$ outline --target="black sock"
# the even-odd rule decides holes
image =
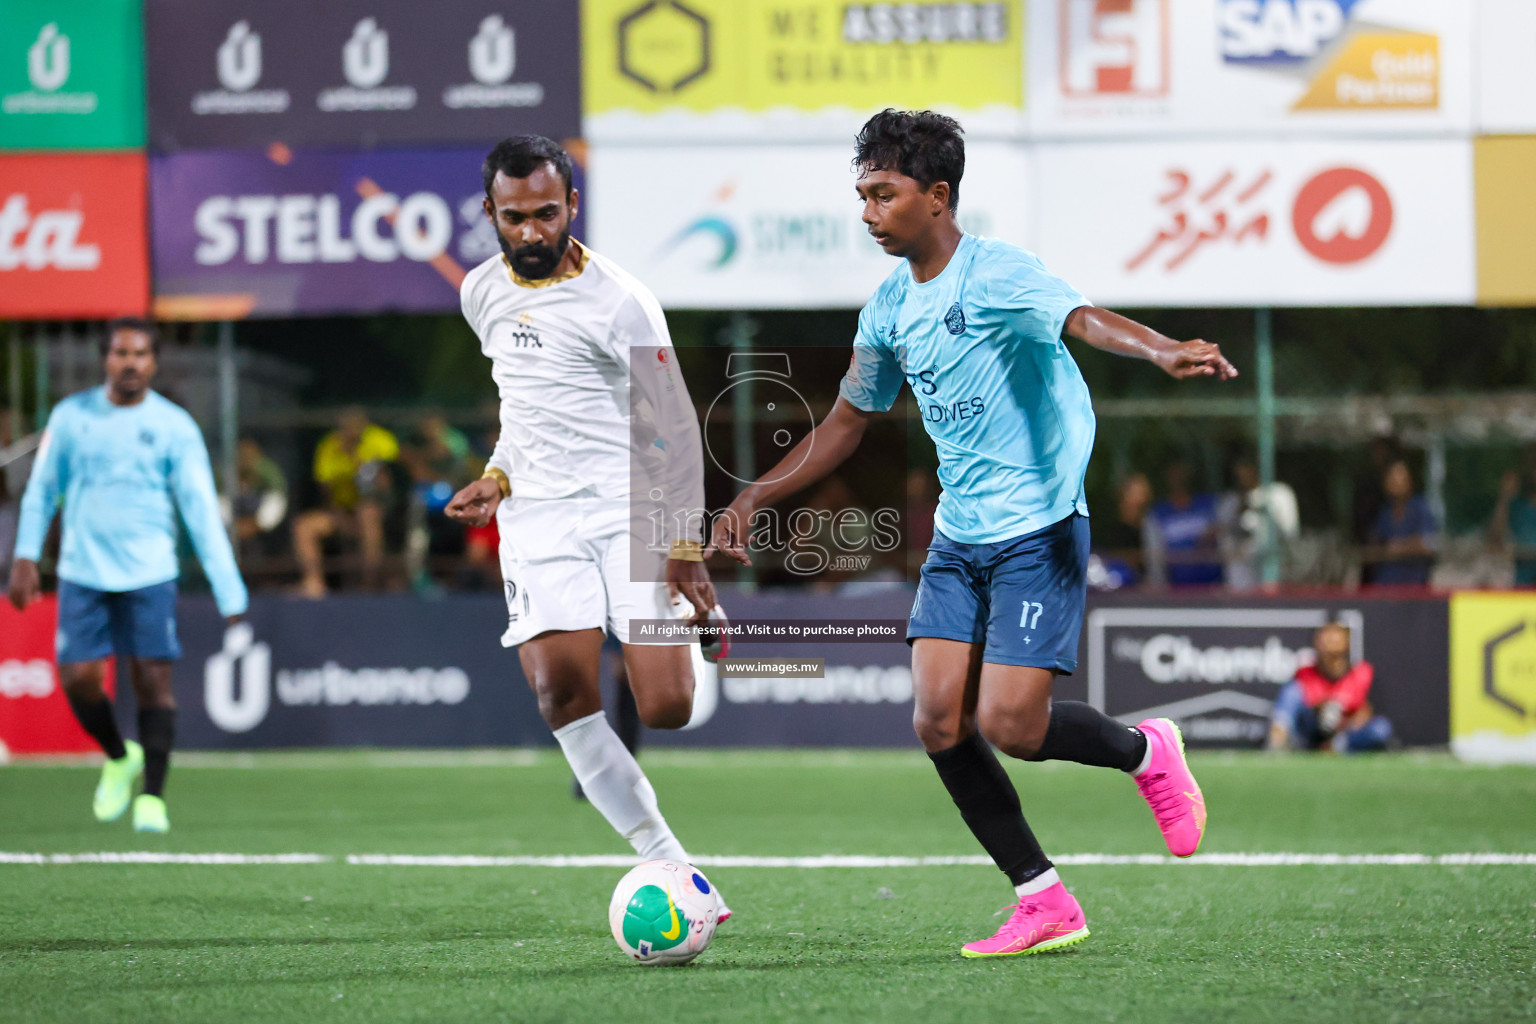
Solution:
[[[174,708],[146,707],[138,711],[139,739],[144,748],[145,755],[144,794],[154,796],[162,796],[169,763],[169,755],[174,745],[176,712]]]
[[[1147,740],[1140,730],[1122,724],[1086,703],[1071,701],[1052,701],[1048,729],[1040,750],[1029,761],[1064,760],[1092,766],[1115,768],[1131,772],[1141,764],[1147,750]]]
[[[1000,869],[1017,885],[1036,877],[1053,867],[1024,819],[1016,790],[991,749],[979,734],[975,734],[954,747],[929,754],[940,777],[969,828]]]
[[[633,755],[637,754],[640,744],[641,722],[635,697],[626,677],[620,681],[617,697],[617,724],[615,730],[627,750]]]
[[[101,747],[109,759],[120,759],[126,755],[126,750],[116,722],[112,702],[104,696],[94,701],[84,701],[66,691],[67,700],[79,724]]]

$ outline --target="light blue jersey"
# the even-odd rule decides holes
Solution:
[[[174,580],[178,575],[176,513],[178,509],[211,585],[220,613],[227,616],[245,613],[249,602],[219,511],[208,454],[199,428],[186,411],[152,390],[137,405],[117,406],[109,400],[104,386],[67,397],[54,408],[23,498],[15,555],[19,559],[38,560],[51,521],[63,497],[63,532],[58,574],[63,580],[99,591],[126,592]]]
[[[1034,254],[1005,242],[965,234],[945,269],[931,281],[917,284],[905,259],[862,310],[851,364],[839,391],[849,403],[866,412],[889,410],[905,380],[913,390],[925,428],[937,447],[942,493],[935,524],[946,537],[965,544],[989,544],[1032,533],[1076,513],[1087,515],[1083,484],[1095,434],[1095,420],[1086,383],[1061,337],[1066,317],[1088,302],[1079,292],[1047,272]]]

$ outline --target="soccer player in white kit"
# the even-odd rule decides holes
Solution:
[[[446,509],[450,517],[478,526],[496,516],[509,623],[501,643],[516,648],[546,720],[590,801],[644,859],[689,860],[658,808],[654,790],[603,714],[599,684],[600,649],[607,629],[620,640],[640,718],[652,728],[680,728],[691,716],[696,645],[631,643],[630,620],[689,620],[702,624],[716,604],[714,590],[702,560],[703,446],[696,414],[679,371],[663,314],[651,291],[621,268],[570,238],[580,195],[571,186],[572,158],[553,141],[537,136],[518,136],[501,142],[484,161],[485,206],[503,251],[472,270],[461,285],[462,312],[480,340],[500,393],[500,437],[483,477],[460,491]]]

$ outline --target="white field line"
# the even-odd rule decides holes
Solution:
[[[343,858],[317,853],[260,854],[216,853],[168,853],[129,851],[125,852],[46,853],[0,852],[0,864],[39,865],[117,864],[146,865],[212,865],[217,866],[325,864],[340,861],[353,866],[627,868],[639,862],[633,855],[492,856],[444,855],[352,854]],[[1164,855],[1089,854],[1056,855],[1052,862],[1065,866],[1173,866],[1177,865],[1239,867],[1347,866],[1536,866],[1536,853],[1384,854],[1288,853],[1210,853],[1182,859]],[[795,857],[703,855],[694,860],[698,867],[823,869],[828,868],[900,868],[992,865],[990,858],[980,855],[915,857],[840,855]]]

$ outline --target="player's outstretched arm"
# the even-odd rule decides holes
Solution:
[[[752,564],[746,548],[752,519],[758,509],[771,506],[786,497],[826,477],[856,449],[867,427],[869,415],[839,396],[829,414],[772,469],[742,491],[728,509],[714,521],[711,543],[704,553],[706,557],[718,549],[745,566]]]
[[[1105,351],[1150,361],[1177,379],[1212,376],[1225,381],[1237,377],[1239,372],[1222,354],[1218,345],[1200,340],[1182,342],[1169,338],[1150,328],[1105,309],[1082,305],[1067,317],[1063,333]]]

